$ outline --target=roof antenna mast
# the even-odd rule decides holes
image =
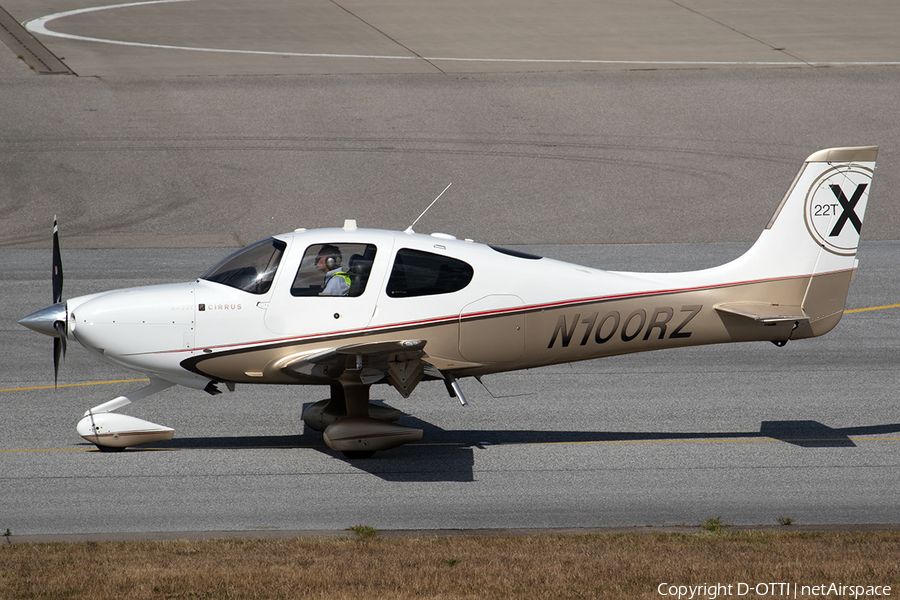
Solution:
[[[452,185],[452,181],[432,202],[417,218],[404,232],[405,233],[410,234],[415,233],[413,227],[424,215],[440,198],[447,190]]]

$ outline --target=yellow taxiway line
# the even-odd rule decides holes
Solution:
[[[849,440],[855,442],[884,441],[900,441],[899,437],[852,437],[830,438],[789,438],[781,439],[762,436],[751,438],[714,438],[716,437],[689,439],[649,439],[627,440],[607,440],[564,442],[536,442],[535,445],[572,445],[595,444],[636,444],[691,443],[720,443],[763,442],[802,443],[817,442],[845,442]],[[509,445],[500,443],[495,445]]]
[[[779,439],[762,436],[758,437],[738,438],[729,439],[725,438],[669,439],[609,440],[560,442],[517,442],[484,444],[484,447],[521,446],[532,445],[542,446],[555,445],[600,445],[623,444],[673,444],[696,443],[728,443],[773,442],[785,443],[800,442],[844,442],[848,441],[857,442],[875,442],[900,441],[900,437],[863,437]],[[79,448],[23,449],[10,449],[0,450],[0,454],[7,453],[73,452],[100,452],[94,447]],[[265,447],[265,449],[326,449],[324,445],[279,446]],[[186,450],[189,448],[143,446],[140,451],[170,451]],[[465,444],[440,443],[436,444],[408,444],[412,446],[465,446]],[[201,447],[189,449],[201,450],[210,449]],[[246,447],[236,447],[228,449],[246,449]],[[472,446],[480,446],[483,444],[473,444]]]
[[[18,388],[0,389],[0,393],[5,392],[27,391],[59,388],[88,386],[138,382],[149,382],[149,379],[145,378],[139,379],[128,379],[93,382],[87,382],[67,384],[51,385]]]
[[[889,305],[877,306],[872,307],[844,310],[844,313],[847,314],[865,312],[879,310],[887,309],[896,308],[900,307],[900,304],[893,304]]]

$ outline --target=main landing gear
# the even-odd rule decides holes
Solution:
[[[322,432],[325,443],[332,449],[340,452],[346,457],[351,459],[370,458],[376,451],[389,449],[422,439],[424,431],[395,423],[403,415],[399,410],[377,405],[369,402],[370,385],[359,382],[331,383],[331,397],[315,403],[304,412],[302,417],[306,425],[314,430]]]

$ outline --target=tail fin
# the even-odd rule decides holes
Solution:
[[[873,176],[878,147],[831,148],[814,153],[806,161],[764,232],[752,249],[752,253],[765,253],[788,269],[800,269],[796,274],[809,273],[814,274],[853,268],[857,248]]]
[[[724,267],[735,277],[744,281],[787,279],[805,279],[809,282],[801,288],[802,296],[773,299],[771,306],[794,307],[795,313],[809,319],[794,334],[792,338],[817,336],[829,331],[840,320],[845,304],[850,282],[855,274],[856,254],[875,167],[878,146],[824,149],[809,156],[763,233],[746,254]],[[717,310],[750,317],[763,322],[762,315],[772,313],[769,309],[758,310],[759,316],[750,313],[747,306],[732,305],[718,305]]]

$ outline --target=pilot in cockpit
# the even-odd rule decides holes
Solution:
[[[340,250],[337,246],[327,244],[320,249],[317,255],[315,264],[317,269],[326,274],[325,286],[320,295],[343,296],[347,296],[350,288],[351,280],[349,274],[342,267],[342,258]]]

